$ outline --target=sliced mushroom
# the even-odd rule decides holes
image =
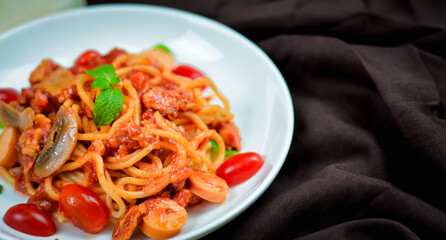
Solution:
[[[7,168],[9,168],[13,166],[16,162],[18,157],[18,153],[15,147],[16,142],[17,143],[19,135],[19,132],[17,128],[6,128],[0,135],[0,166]]]
[[[7,127],[11,127],[13,128],[18,127],[23,131],[29,127],[31,127],[35,118],[35,116],[34,112],[31,108],[27,108],[23,110],[25,111],[20,112],[15,109],[2,101],[0,101],[0,119]]]
[[[78,128],[76,119],[72,111],[68,108],[70,107],[62,106],[57,113],[56,120],[51,130],[47,143],[44,148],[37,157],[34,166],[34,172],[41,177],[46,177],[59,170],[69,158],[75,147],[77,142]]]

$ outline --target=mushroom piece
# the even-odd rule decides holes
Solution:
[[[8,127],[19,127],[21,131],[23,131],[29,127],[31,127],[35,118],[35,116],[34,112],[30,107],[26,108],[21,112],[18,111],[8,104],[7,104],[2,101],[0,101],[0,120]]]
[[[34,172],[41,177],[46,177],[59,170],[69,158],[75,147],[77,142],[78,128],[77,122],[73,112],[67,106],[62,106],[59,110],[56,116],[56,121],[54,124],[48,137],[48,141],[43,149],[37,157],[34,166]]]
[[[17,128],[6,128],[0,135],[0,166],[7,168],[9,168],[13,166],[16,162],[18,157],[18,153],[16,149],[15,148],[15,144],[17,143],[19,135],[19,132]]]

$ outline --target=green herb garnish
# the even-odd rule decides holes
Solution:
[[[229,158],[240,153],[240,151],[234,150],[226,150],[225,153],[225,159]]]
[[[102,65],[97,68],[93,70],[84,70],[90,75],[95,78],[95,80],[92,85],[93,88],[111,89],[112,88],[119,83],[119,77],[117,76],[114,68],[113,65]]]
[[[2,130],[4,125],[3,124],[1,120],[0,122],[0,130]]]
[[[111,65],[102,65],[97,68],[93,70],[85,70],[88,74],[95,78],[95,80],[92,85],[93,88],[98,88],[103,89],[100,95],[98,95],[96,99],[94,104],[94,108],[93,112],[94,116],[93,120],[97,127],[101,127],[106,125],[112,122],[119,114],[122,110],[124,103],[124,96],[121,90],[113,87],[119,83],[119,78],[116,74],[114,67]]]
[[[172,51],[166,46],[162,44],[157,44],[157,45],[152,48],[155,49],[156,49],[164,51],[170,54],[171,55],[173,55]]]
[[[214,139],[210,139],[210,142],[214,151],[217,153],[219,152],[219,148],[218,145]]]
[[[225,153],[225,159],[229,158],[230,157],[240,153],[240,151],[234,150],[226,150]],[[217,153],[219,152],[219,148],[218,145],[214,139],[210,139],[210,142],[214,151]]]
[[[0,194],[1,194],[3,190],[3,187],[0,183]]]

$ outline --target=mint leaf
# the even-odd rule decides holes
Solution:
[[[95,79],[95,80],[92,85],[93,88],[110,89],[111,88],[107,80],[103,78],[99,78]]]
[[[85,70],[86,74],[87,73],[96,79],[91,86],[95,88],[110,89],[112,88],[119,83],[119,78],[116,74],[115,69],[112,65],[102,65],[97,68],[93,70]]]
[[[0,123],[0,130],[3,129],[3,125],[4,126],[1,120]]]
[[[121,90],[112,88],[119,83],[119,78],[116,73],[113,65],[102,65],[97,68],[93,70],[86,70],[84,71],[96,79],[95,80],[92,85],[93,88],[99,88],[103,90],[99,96],[95,100],[93,112],[94,116],[93,120],[97,127],[101,127],[106,125],[110,123],[118,116],[122,109],[124,104],[124,96]]]
[[[96,99],[94,106],[94,110],[93,112],[94,116],[93,120],[97,127],[105,126],[110,123],[118,116],[122,109],[124,104],[124,96],[120,89],[112,88],[114,89],[107,89],[102,91],[100,95]]]
[[[3,187],[0,183],[0,194],[1,194],[3,190]]]
[[[173,55],[172,51],[166,46],[162,44],[158,44],[152,49],[156,49],[164,51],[170,54],[171,55]]]

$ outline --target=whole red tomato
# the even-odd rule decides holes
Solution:
[[[79,184],[70,184],[65,186],[61,189],[59,203],[59,207],[63,215],[67,218],[77,227],[85,232],[95,234],[101,231],[109,219],[109,210],[99,197],[91,190]]]
[[[31,235],[36,236],[47,237],[53,235],[56,231],[56,227],[52,219],[43,211],[31,204],[18,204],[8,209],[3,219],[6,224],[12,228],[18,231]]]
[[[241,153],[233,156],[228,159],[220,165],[216,172],[217,176],[218,176],[226,180],[228,186],[233,186],[240,183],[245,181],[253,176],[263,165],[264,161],[262,157],[258,154],[253,152],[248,152],[246,153]]]

